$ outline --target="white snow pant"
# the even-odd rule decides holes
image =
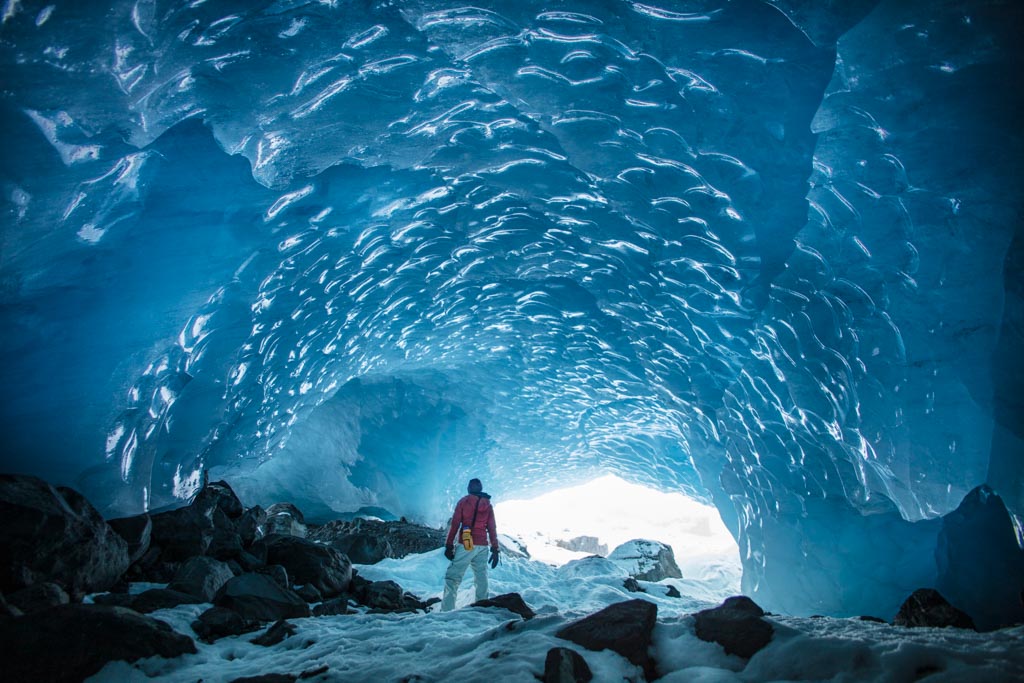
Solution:
[[[450,611],[454,609],[458,590],[467,568],[471,566],[474,574],[476,601],[485,600],[488,596],[487,564],[489,556],[489,545],[476,546],[470,551],[466,551],[463,545],[455,545],[455,556],[445,574],[445,585],[443,599],[441,605],[441,611]]]

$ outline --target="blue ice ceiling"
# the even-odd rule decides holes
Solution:
[[[0,259],[0,398],[5,470],[28,471],[81,487],[111,515],[167,505],[192,494],[203,470],[232,482],[247,503],[291,500],[312,512],[375,505],[436,523],[472,473],[505,497],[543,490],[609,472],[715,503],[741,543],[747,591],[780,611],[866,611],[882,600],[873,585],[909,583],[929,571],[919,549],[935,541],[934,521],[982,482],[994,486],[1019,520],[1024,513],[1023,316],[1021,215],[1021,6],[1016,2],[588,1],[230,1],[85,3],[7,0],[0,29],[2,236]]]

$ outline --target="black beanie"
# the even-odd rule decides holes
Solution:
[[[473,494],[477,494],[481,493],[483,489],[481,481],[478,479],[474,478],[469,481],[468,488],[468,493]]]

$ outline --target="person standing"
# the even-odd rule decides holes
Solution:
[[[499,563],[499,550],[494,513],[489,494],[483,492],[482,484],[479,479],[474,478],[469,481],[467,495],[460,499],[455,508],[446,539],[444,554],[450,563],[445,575],[445,585],[441,608],[442,612],[454,609],[457,592],[468,567],[472,567],[477,601],[488,598],[487,564],[494,569]],[[488,561],[488,540],[490,545]],[[455,543],[457,535],[459,542]]]

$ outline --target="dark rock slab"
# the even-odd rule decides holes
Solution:
[[[666,597],[678,598],[682,597],[678,589],[673,585],[668,585],[666,592]]]
[[[244,509],[242,503],[226,481],[218,481],[206,484],[197,494],[189,506],[202,510],[210,510],[217,509],[224,513],[228,519],[237,519],[243,515]]]
[[[259,630],[259,621],[245,619],[235,611],[224,607],[214,606],[202,613],[191,625],[196,634],[205,642],[211,643],[220,638],[228,636],[234,636]]]
[[[549,650],[545,659],[545,666],[542,681],[546,683],[587,683],[592,680],[593,674],[583,657],[572,649],[558,647]]]
[[[250,641],[254,644],[262,646],[269,647],[276,645],[296,633],[296,627],[285,620],[278,620],[267,629],[264,633]]]
[[[255,506],[245,510],[242,516],[236,521],[235,528],[242,542],[243,548],[247,548],[263,535],[263,528],[266,521],[266,513],[261,506]]]
[[[324,598],[314,586],[307,584],[294,588],[295,592],[308,603],[317,603],[322,602]]]
[[[298,680],[298,676],[293,674],[275,673],[270,673],[254,676],[240,677],[231,680],[229,683],[293,683]]]
[[[634,577],[628,577],[623,581],[623,585],[626,590],[630,592],[634,592],[645,593],[646,591],[641,587],[639,583]]]
[[[232,609],[244,618],[264,622],[275,621],[279,619],[310,617],[310,611],[306,602],[291,590],[280,586],[271,578],[263,574],[249,573],[232,578],[220,590],[214,600],[215,605]]]
[[[206,601],[201,598],[175,590],[155,588],[147,590],[131,598],[130,608],[144,615],[157,610],[171,608],[183,604],[198,604]]]
[[[209,513],[191,506],[180,508],[151,515],[152,526],[151,537],[151,544],[160,550],[160,558],[165,561],[180,562],[195,556],[204,555],[209,547],[214,531],[214,523]]]
[[[0,617],[18,617],[23,616],[23,612],[16,607],[8,603],[2,593],[0,593]]]
[[[363,519],[349,521],[336,520],[310,530],[309,537],[313,540],[330,545],[346,555],[355,564],[373,564],[385,558],[399,559],[411,554],[418,554],[435,550],[444,546],[446,531],[404,521],[386,521]]]
[[[63,487],[55,488],[39,478],[22,475],[0,475],[0,563],[0,592],[10,593],[43,581],[59,584],[75,600],[87,593],[105,590],[117,582],[128,567],[128,545],[103,519],[87,500],[76,491]]]
[[[641,667],[649,681],[656,676],[655,665],[649,654],[657,613],[657,606],[645,600],[635,599],[614,604],[602,610],[570,624],[558,631],[555,635],[594,651],[609,649],[625,657],[628,661]]]
[[[727,654],[734,654],[741,657],[750,658],[769,643],[774,633],[774,627],[762,618],[765,613],[754,601],[745,596],[735,596],[727,599],[718,607],[700,611],[695,614],[695,634],[703,641],[720,643]]]
[[[129,662],[157,655],[169,658],[196,651],[193,639],[175,632],[165,623],[124,608],[98,605],[73,604],[60,606],[16,619],[0,620],[0,643],[17,643],[17,656],[5,657],[3,679],[8,683],[47,681],[51,683],[77,683],[94,674],[110,661],[122,660]]]
[[[352,566],[348,558],[335,549],[328,546],[320,545],[309,540],[293,536],[271,535],[257,542],[266,547],[267,564],[278,564],[285,567],[293,584],[313,585],[325,598],[333,597],[347,591],[352,580]]]
[[[291,587],[287,570],[282,566],[278,564],[264,565],[256,567],[254,573],[264,574],[272,579],[282,587],[288,589]]]
[[[525,602],[519,593],[508,593],[491,598],[475,602],[470,606],[477,607],[493,607],[506,609],[520,616],[525,620],[532,619],[536,614]]]
[[[227,564],[214,558],[201,556],[191,558],[181,565],[167,589],[178,591],[192,595],[204,602],[211,602],[222,586],[235,575]]]
[[[400,585],[393,581],[381,581],[369,582],[355,588],[354,595],[355,599],[361,604],[371,608],[383,611],[401,611],[405,606],[403,600],[404,591]]]
[[[318,617],[344,615],[349,613],[348,602],[347,596],[342,596],[325,601],[317,605],[313,609],[313,615]]]
[[[133,564],[143,557],[150,547],[151,539],[152,522],[148,513],[139,515],[109,520],[108,523],[115,532],[125,540],[129,556],[129,563]]]
[[[43,582],[18,591],[7,596],[7,600],[10,605],[15,607],[24,615],[60,605],[69,604],[70,599],[67,593],[58,585],[53,583]]]
[[[901,606],[893,622],[896,626],[915,627],[951,627],[972,630],[976,630],[974,622],[968,614],[953,606],[936,590],[928,588],[923,588],[915,591]]]

